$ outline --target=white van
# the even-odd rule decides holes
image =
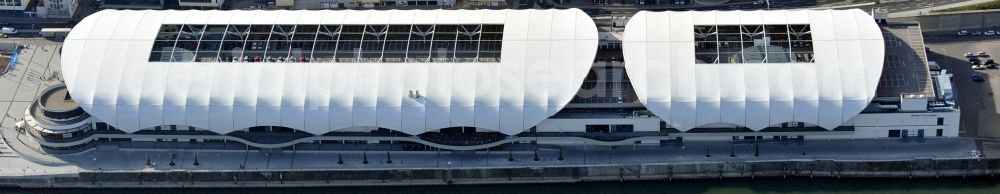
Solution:
[[[2,27],[1,29],[0,27],[0,32],[4,33],[2,34],[11,35],[16,34],[18,33],[16,29],[12,27]]]
[[[42,28],[39,33],[41,37],[48,38],[65,38],[70,33],[71,29],[72,28]]]
[[[928,69],[931,71],[941,71],[941,69],[940,65],[938,65],[936,61],[928,61]]]

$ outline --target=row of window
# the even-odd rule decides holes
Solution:
[[[156,38],[149,61],[160,62],[499,62],[502,43],[503,24],[468,24],[464,25],[442,24],[387,25],[383,24],[353,25],[245,25],[238,24],[220,25],[183,24],[185,25],[162,25]]]
[[[0,0],[0,6],[22,6],[22,4],[21,0]]]
[[[214,3],[213,0],[177,0],[181,3]]]
[[[694,27],[695,41],[695,52],[697,63],[813,63],[813,49],[810,25],[789,24],[791,25],[699,25]]]
[[[161,0],[103,0],[103,4],[106,5],[161,5]]]
[[[888,137],[893,138],[916,137],[921,138],[927,136],[924,131],[924,129],[896,129],[894,130],[888,130]],[[938,137],[942,137],[943,135],[943,129],[936,129],[935,134],[934,136]]]

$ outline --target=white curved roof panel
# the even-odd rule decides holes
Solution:
[[[742,11],[694,11],[638,12],[626,25],[623,43],[625,67],[640,100],[647,108],[677,129],[684,131],[703,125],[715,123],[731,123],[757,130],[787,122],[807,122],[830,130],[855,116],[873,99],[882,68],[885,48],[879,27],[871,16],[860,10]],[[741,63],[719,62],[696,62],[696,26],[754,26],[759,25],[806,25],[811,28],[812,61],[764,62],[745,61]],[[721,58],[724,43],[718,43]],[[736,56],[748,59],[748,53]],[[756,41],[773,42],[779,41],[761,39]]]
[[[491,129],[507,134],[516,134],[539,123],[564,107],[578,90],[595,57],[598,38],[595,23],[579,9],[564,10],[457,10],[320,11],[151,11],[105,10],[84,18],[65,39],[62,65],[67,86],[75,101],[95,118],[128,132],[164,125],[187,125],[223,133],[255,126],[283,126],[318,134],[351,127],[380,127],[415,134],[442,128],[464,126]],[[364,62],[149,62],[153,44],[162,25],[173,24],[284,24],[293,25],[378,24],[503,24],[501,56],[499,62],[410,62],[388,63]],[[409,91],[420,91],[420,98],[412,98]]]

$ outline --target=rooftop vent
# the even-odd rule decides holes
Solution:
[[[928,100],[926,95],[922,94],[907,94],[905,93],[900,95],[900,111],[927,111],[928,104]]]

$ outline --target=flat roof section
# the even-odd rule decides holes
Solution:
[[[929,97],[934,96],[933,87],[930,82],[930,77],[920,28],[919,24],[903,23],[893,23],[882,27],[882,32],[886,45],[885,64],[876,91],[876,97],[898,97],[902,94],[923,94]]]
[[[68,92],[64,86],[60,88],[56,89],[41,98],[40,101],[42,106],[49,110],[53,110],[57,111],[62,110],[68,110],[75,109],[79,107],[71,98]]]
[[[44,92],[35,103],[31,105],[29,112],[35,121],[48,126],[62,126],[76,124],[89,118],[86,114],[70,97],[67,88],[63,85],[56,85],[45,90]],[[47,126],[45,130],[50,130]]]

